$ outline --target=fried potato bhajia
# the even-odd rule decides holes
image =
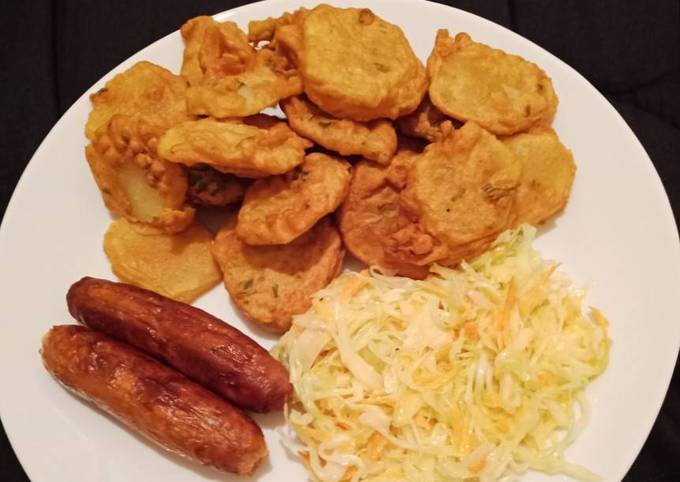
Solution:
[[[208,17],[198,17],[188,21],[180,30],[186,42],[182,71],[182,75],[191,83],[187,93],[186,107],[189,113],[196,115],[210,115],[217,118],[240,117],[256,114],[265,108],[274,105],[282,98],[303,93],[302,81],[297,70],[288,57],[276,49],[270,48],[255,49],[248,43],[246,35],[232,22],[219,23]]]
[[[293,12],[285,12],[279,17],[272,17],[262,20],[253,20],[248,22],[248,33],[247,37],[249,42],[256,44],[264,41],[271,42],[276,42],[276,38],[281,28],[287,27],[292,25],[297,27],[301,27],[304,18],[310,11],[303,7],[301,7]]]
[[[248,245],[268,245],[289,243],[310,229],[322,218],[336,209],[346,196],[351,178],[351,165],[346,161],[320,153],[313,153],[306,156],[304,163],[288,173],[255,181],[246,191],[244,201],[239,212],[236,233]]]
[[[123,73],[117,75],[106,83],[105,87],[90,96],[93,107],[86,124],[85,131],[86,137],[90,140],[94,139],[96,131],[100,128],[105,128],[112,116],[116,114],[135,115],[143,117],[146,122],[160,133],[169,127],[191,118],[186,112],[185,98],[187,86],[185,81],[164,68],[146,61],[137,63]]]
[[[221,267],[225,285],[234,303],[245,316],[269,331],[280,333],[285,332],[290,326],[293,315],[305,312],[311,305],[311,295],[326,286],[340,273],[344,256],[344,251],[339,234],[328,218],[322,219],[309,231],[289,244],[270,246],[249,246],[239,239],[235,230],[236,221],[234,216],[218,233],[213,244],[213,254]]]
[[[469,122],[438,143],[430,144],[413,165],[409,174],[406,188],[402,192],[402,208],[414,214],[425,231],[446,247],[446,257],[437,260],[440,264],[453,265],[483,252],[500,232],[510,227],[514,221],[515,196],[521,173],[521,165],[512,152],[494,136],[474,123]]]
[[[291,128],[300,135],[310,139],[327,149],[337,152],[342,155],[360,155],[370,160],[383,164],[388,164],[397,148],[397,137],[394,128],[390,122],[383,119],[362,123],[344,119],[338,119],[326,114],[307,99],[300,97],[291,97],[281,101],[281,107],[286,115]]]
[[[154,127],[137,116],[113,115],[105,129],[99,129],[94,139],[86,148],[86,157],[107,208],[114,213],[125,217],[131,221],[152,225],[170,233],[181,231],[191,224],[194,216],[193,208],[185,206],[187,187],[187,179],[182,167],[165,161],[159,158],[156,151],[157,139]]]
[[[303,162],[305,153],[304,149],[310,146],[309,141],[301,138],[291,130],[285,122],[278,122],[270,128],[262,128],[237,120],[218,121],[210,118],[185,122],[170,129],[159,139],[158,150],[161,157],[169,161],[191,166],[197,164],[207,164],[221,172],[234,174],[241,177],[256,178],[285,173]]]
[[[419,154],[411,149],[400,149],[393,158],[390,166],[380,166],[364,160],[355,165],[348,195],[337,213],[338,225],[346,248],[358,259],[369,266],[377,266],[390,270],[394,270],[397,274],[417,279],[424,279],[428,272],[428,268],[399,260],[397,257],[388,257],[382,241],[395,233],[399,228],[400,200],[400,192],[404,187],[408,170]]]
[[[536,65],[524,59],[473,41],[467,33],[459,33],[453,40],[446,29],[438,30],[434,47],[427,64],[430,81],[429,94],[433,104],[444,113],[461,121],[474,121],[494,134],[507,135],[527,130],[536,125],[550,125],[556,111],[558,100],[549,77]]]
[[[104,238],[104,250],[111,264],[112,270],[122,281],[150,290],[179,301],[190,303],[199,296],[219,283],[221,275],[211,253],[212,234],[197,222],[181,233],[170,235],[150,227],[133,224],[121,217],[111,224]]]
[[[297,21],[277,27],[274,40],[293,52],[304,82],[305,94],[324,111],[336,117],[360,121],[366,121],[382,118],[394,119],[412,111],[418,106],[427,88],[427,78],[425,70],[400,28],[379,18],[368,9],[347,8],[343,9],[321,4],[312,10],[299,15]]]
[[[421,138],[431,142],[437,142],[443,139],[454,127],[450,119],[433,105],[427,96],[426,96],[416,110],[405,116],[398,118],[395,123],[398,130],[403,135],[416,138]]]
[[[196,205],[213,206],[226,206],[239,201],[243,198],[245,187],[245,181],[230,174],[222,173],[208,166],[199,166],[187,168],[188,188],[187,197],[189,202]]]
[[[550,129],[545,129],[538,131],[519,134],[503,140],[504,144],[514,153],[522,166],[522,173],[517,193],[516,208],[518,223],[540,224],[564,208],[569,198],[576,170],[572,154],[560,141],[557,135]]]
[[[181,27],[180,32],[185,42],[181,75],[192,85],[198,84],[205,78],[214,78],[224,75],[240,74],[252,65],[255,57],[255,51],[250,45],[244,32],[233,22],[216,22],[211,16],[199,16],[189,20]]]

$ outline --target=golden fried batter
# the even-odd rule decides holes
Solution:
[[[159,133],[174,125],[191,118],[186,112],[185,101],[187,85],[182,78],[159,66],[145,61],[137,63],[123,73],[117,75],[106,83],[105,87],[90,96],[93,107],[84,130],[88,139],[94,139],[96,131],[100,128],[105,128],[112,116],[116,114],[133,115],[143,117],[147,124]]]
[[[399,275],[420,279],[424,278],[428,272],[428,268],[403,261],[394,256],[389,257],[382,242],[399,230],[400,200],[400,193],[405,184],[408,170],[419,154],[415,150],[401,148],[393,158],[390,166],[379,166],[371,162],[361,161],[355,165],[348,195],[337,213],[338,224],[345,246],[359,260],[370,266],[378,266],[384,269],[395,271]]]
[[[239,74],[251,67],[254,62],[255,52],[248,42],[247,37],[234,22],[229,21],[220,23],[208,16],[199,16],[189,20],[181,27],[180,31],[185,43],[181,75],[192,85],[198,84],[205,78],[215,78],[226,75]]]
[[[111,263],[112,270],[122,281],[151,290],[179,301],[190,303],[200,295],[218,284],[221,276],[210,250],[213,236],[200,224],[195,223],[182,233],[166,234],[154,228],[130,223],[121,217],[111,224],[104,238],[104,250]]]
[[[305,153],[304,149],[310,145],[309,141],[302,139],[290,129],[285,122],[276,122],[271,128],[263,128],[238,120],[230,120],[220,121],[207,118],[201,120],[185,122],[168,130],[159,140],[158,151],[161,157],[170,161],[190,166],[197,164],[207,164],[222,172],[234,174],[243,177],[256,178],[285,173],[303,162]]]
[[[427,95],[415,111],[405,116],[399,118],[396,122],[396,126],[400,133],[406,136],[425,139],[430,142],[437,142],[443,139],[453,129],[453,125],[450,119],[433,105]]]
[[[156,129],[142,118],[117,114],[113,116],[106,127],[98,129],[95,137],[86,149],[87,160],[106,205],[114,213],[124,216],[131,221],[152,225],[170,233],[181,231],[191,224],[194,216],[194,209],[184,205],[187,191],[187,179],[182,167],[168,162],[158,157]]]
[[[186,43],[182,71],[182,75],[191,83],[187,93],[186,109],[193,115],[210,115],[217,118],[242,117],[255,114],[267,107],[274,105],[282,98],[303,93],[302,82],[297,70],[288,58],[275,48],[254,49],[248,42],[245,34],[232,22],[218,23],[210,17],[201,16],[190,20],[180,29]]]
[[[360,155],[370,160],[383,164],[388,164],[394,154],[397,144],[397,137],[394,128],[390,122],[383,119],[362,123],[344,119],[337,119],[325,113],[307,99],[300,97],[292,97],[281,102],[281,106],[287,117],[291,128],[300,135],[310,139],[325,148],[337,152],[342,155]]]
[[[328,284],[340,273],[344,252],[339,234],[328,218],[322,219],[309,231],[289,244],[272,246],[249,246],[240,240],[235,231],[236,219],[232,218],[218,233],[213,244],[213,254],[221,267],[225,285],[234,303],[245,316],[270,331],[284,333],[290,326],[293,315],[305,312],[311,305],[311,295]]]
[[[550,125],[555,113],[558,101],[550,79],[538,66],[524,59],[473,41],[467,33],[460,33],[452,40],[447,30],[438,30],[434,48],[428,60],[427,68],[431,80],[429,94],[433,104],[444,113],[461,121],[474,121],[494,134],[507,135],[526,130],[537,125]]]
[[[208,166],[199,165],[193,167],[187,168],[188,186],[187,196],[190,203],[198,205],[213,206],[226,206],[239,201],[243,198],[245,187],[245,181],[230,174],[222,173]]]
[[[244,201],[239,212],[236,232],[245,243],[253,245],[287,244],[307,231],[320,219],[335,210],[346,196],[351,176],[351,165],[346,161],[320,153],[313,153],[306,156],[304,163],[284,175],[257,180],[246,191]]]
[[[312,102],[334,117],[359,121],[367,121],[382,118],[395,118],[413,111],[419,104],[427,88],[427,78],[425,70],[400,28],[378,17],[368,9],[349,8],[341,9],[322,4],[309,11],[300,11],[281,19],[269,19],[260,23],[251,24],[251,39],[266,40],[275,31],[273,42],[291,53],[303,79],[305,92]]]
[[[469,122],[439,143],[430,144],[413,165],[409,173],[406,189],[401,193],[402,209],[417,219],[417,227],[412,224],[406,227],[413,231],[411,238],[400,239],[406,232],[401,232],[392,238],[417,247],[413,253],[422,259],[421,264],[428,264],[435,261],[447,265],[454,265],[461,261],[477,255],[484,251],[500,232],[510,227],[514,220],[515,195],[521,172],[521,165],[511,151],[499,140],[476,124]],[[423,233],[432,236],[431,247],[422,241]],[[444,247],[444,253],[440,252],[439,243]]]
[[[279,17],[270,17],[266,19],[249,21],[248,26],[248,41],[257,44],[263,41],[275,41],[280,29],[293,25],[300,28],[305,16],[309,13],[308,9],[302,7],[292,13],[286,12]]]
[[[575,175],[576,169],[571,152],[561,143],[556,133],[549,128],[527,133],[519,134],[505,139],[504,143],[515,155],[523,167],[517,194],[516,209],[518,223],[539,224],[563,209],[568,200]]]

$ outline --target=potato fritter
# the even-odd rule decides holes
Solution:
[[[343,119],[337,119],[325,113],[306,98],[298,97],[291,97],[281,101],[281,107],[285,113],[291,128],[300,135],[312,140],[323,147],[343,155],[360,155],[379,164],[388,164],[394,154],[397,144],[397,137],[393,126],[389,121],[382,119],[364,123]]]
[[[293,12],[285,12],[279,17],[272,17],[262,20],[253,20],[248,22],[248,33],[247,37],[249,42],[256,44],[265,41],[270,42],[275,40],[281,28],[293,25],[297,27],[301,26],[305,16],[309,13],[309,10],[303,7],[301,7]]]
[[[428,268],[400,260],[395,256],[388,256],[384,247],[384,240],[399,230],[400,202],[400,193],[405,184],[408,170],[419,155],[417,151],[407,148],[400,148],[389,166],[380,166],[364,160],[355,165],[348,195],[337,212],[338,224],[345,246],[357,259],[370,266],[376,266],[393,271],[400,275],[418,279],[424,278],[428,272]]]
[[[195,223],[182,233],[168,234],[151,227],[131,223],[122,217],[111,224],[104,238],[104,250],[111,264],[113,272],[123,281],[150,290],[179,301],[190,303],[202,294],[218,284],[221,277],[219,270],[211,254],[212,235],[201,224]]]
[[[187,197],[189,202],[196,205],[213,206],[226,206],[239,201],[243,198],[245,187],[245,180],[238,178],[234,175],[222,173],[208,166],[202,165],[199,165],[187,168],[188,188]]]
[[[187,179],[182,167],[168,162],[160,158],[157,153],[157,145],[156,128],[146,122],[145,118],[115,114],[106,127],[98,129],[95,137],[86,149],[86,157],[107,208],[114,213],[125,217],[132,222],[139,222],[155,226],[169,233],[181,231],[191,224],[194,216],[193,208],[185,206],[187,187]]]
[[[137,63],[123,73],[117,75],[106,83],[105,87],[90,96],[93,107],[85,127],[85,133],[88,139],[94,139],[96,131],[101,128],[105,128],[112,116],[116,114],[141,116],[150,127],[156,130],[159,134],[169,127],[191,118],[186,111],[185,103],[187,86],[185,81],[164,68],[149,62],[142,61]]]
[[[319,153],[313,153],[306,156],[304,163],[286,174],[257,180],[246,190],[245,198],[238,215],[237,234],[247,244],[256,245],[286,244],[303,234],[315,225],[319,219],[334,211],[344,199],[347,193],[351,176],[351,166],[347,161]]]
[[[517,217],[517,224],[523,223],[540,224],[564,208],[569,198],[576,170],[571,152],[560,141],[555,132],[550,129],[543,129],[516,135],[503,140],[504,144],[512,151],[522,165],[522,173],[517,193],[516,209]]]
[[[217,118],[242,117],[255,114],[267,107],[274,105],[282,98],[302,93],[303,88],[301,79],[296,68],[283,53],[273,48],[254,49],[248,42],[245,33],[233,22],[218,23],[210,17],[202,16],[190,20],[182,26],[181,31],[186,44],[182,69],[182,75],[191,83],[187,93],[186,107],[189,113],[197,115],[210,115]]]
[[[434,48],[428,60],[427,67],[430,78],[429,94],[433,104],[444,113],[461,121],[474,121],[494,134],[507,135],[523,131],[538,125],[550,125],[556,111],[558,100],[549,77],[536,65],[524,59],[473,41],[467,33],[459,33],[453,40],[446,29],[438,30]]]
[[[322,219],[309,231],[289,244],[270,246],[250,246],[241,241],[235,230],[236,220],[234,216],[218,233],[213,244],[213,254],[221,267],[225,286],[238,309],[248,318],[267,330],[279,333],[285,332],[290,326],[293,315],[305,312],[311,305],[311,295],[331,282],[340,272],[344,256],[344,251],[339,234],[328,218]]]
[[[348,8],[337,8],[322,4],[309,11],[302,10],[279,19],[272,19],[251,23],[251,39],[264,40],[273,35],[273,43],[284,47],[291,55],[298,68],[303,79],[305,92],[312,102],[334,117],[359,121],[367,121],[382,118],[394,119],[413,111],[421,101],[427,88],[427,77],[423,65],[415,55],[408,41],[399,27],[380,18],[368,9]]]
[[[207,164],[222,172],[234,174],[242,177],[257,178],[285,173],[303,162],[306,148],[310,146],[309,141],[301,138],[291,130],[285,122],[276,122],[271,128],[265,128],[238,120],[219,121],[210,118],[185,122],[170,129],[159,139],[158,150],[161,157],[169,161],[191,166],[197,164]]]
[[[398,118],[396,122],[396,126],[400,133],[406,136],[425,139],[430,142],[437,142],[443,139],[454,127],[450,119],[433,105],[427,95],[416,110],[405,116]]]
[[[211,16],[199,16],[189,20],[181,27],[180,32],[185,42],[181,74],[191,86],[199,83],[205,78],[215,78],[225,75],[231,75],[241,73],[251,67],[254,61],[255,51],[250,45],[244,32],[233,22],[228,21],[222,23],[216,22]]]
[[[401,206],[411,221],[417,219],[417,224],[407,224],[404,230],[391,237],[402,244],[414,246],[415,264],[428,264],[435,261],[445,265],[452,265],[482,253],[500,232],[510,227],[514,221],[515,196],[521,173],[521,165],[512,152],[499,140],[476,124],[469,122],[438,143],[430,144],[409,170],[407,185],[401,194]],[[432,239],[424,242],[424,234],[430,235]]]

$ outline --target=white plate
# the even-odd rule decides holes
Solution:
[[[579,169],[567,211],[536,242],[545,256],[562,261],[564,269],[578,281],[592,286],[589,302],[603,309],[611,321],[612,352],[609,369],[587,391],[593,406],[592,422],[568,452],[569,459],[586,465],[609,481],[620,480],[636,457],[658,413],[674,367],[680,339],[680,247],[670,206],[658,177],[642,146],[616,111],[582,76],[546,51],[506,29],[468,13],[433,3],[376,0],[369,2],[376,13],[401,26],[422,60],[430,52],[437,27],[470,32],[473,38],[537,62],[552,77],[560,102],[555,128],[575,157]],[[90,106],[86,93],[69,109],[40,146],[23,175],[5,215],[0,233],[0,327],[0,414],[11,442],[29,477],[35,482],[252,480],[219,474],[163,453],[63,390],[42,368],[38,352],[41,336],[53,324],[72,322],[63,299],[70,284],[85,275],[113,278],[101,248],[102,236],[110,220],[85,161],[83,128]],[[283,422],[280,416],[257,417],[263,425],[271,455],[252,481],[307,480],[303,466],[284,452],[274,427]],[[89,90],[98,90],[110,76],[145,58],[178,72],[183,45],[177,31],[132,56]],[[221,285],[198,301],[199,306],[241,328],[269,348],[274,340],[256,333],[235,314]],[[273,0],[242,7],[219,15],[219,20],[232,19],[245,26],[248,20],[268,17],[296,7],[295,3]],[[552,480],[545,475],[529,473],[526,481]],[[339,4],[363,6],[369,1],[335,1]]]

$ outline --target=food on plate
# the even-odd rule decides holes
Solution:
[[[287,244],[309,230],[322,218],[335,210],[346,196],[351,176],[351,166],[347,161],[321,153],[313,153],[306,156],[302,164],[285,174],[256,180],[246,191],[244,200],[239,212],[236,233],[246,244],[255,245]]]
[[[206,164],[222,172],[234,174],[241,177],[256,178],[286,173],[303,162],[306,148],[310,145],[308,141],[299,137],[283,122],[277,122],[274,126],[266,128],[246,123],[241,120],[227,120],[223,121],[207,118],[199,120],[185,122],[168,130],[158,141],[158,153],[165,160],[190,166],[201,164]]]
[[[430,78],[429,95],[432,102],[441,112],[461,121],[474,121],[494,134],[509,135],[540,125],[547,126],[552,122],[557,106],[558,100],[549,77],[536,65],[522,58],[474,41],[467,33],[459,33],[452,39],[447,30],[443,29],[437,32],[434,48],[427,62],[428,73]]]
[[[533,224],[539,224],[560,211],[564,208],[569,198],[576,170],[571,152],[560,141],[556,133],[550,129],[543,129],[520,134],[504,139],[504,143],[514,154],[522,166],[522,172],[517,192],[516,208],[518,221]]]
[[[307,99],[300,97],[291,97],[281,101],[281,107],[285,113],[291,128],[300,135],[312,140],[327,149],[337,152],[342,155],[360,155],[367,159],[383,164],[388,164],[397,148],[397,138],[395,130],[391,123],[384,119],[363,123],[345,119],[339,119],[325,113]]]
[[[290,27],[295,30],[291,32],[284,32],[284,37],[289,34],[294,35],[301,35],[300,27],[309,10],[303,7],[301,7],[293,12],[285,12],[279,17],[271,17],[261,20],[251,20],[248,24],[248,41],[256,45],[264,41],[277,43],[279,39],[277,38],[281,33],[281,29],[287,30]],[[294,52],[289,53],[294,54]]]
[[[243,409],[264,412],[282,409],[292,390],[286,369],[263,348],[242,332],[200,309],[130,285],[86,277],[72,285],[67,294],[68,309],[72,316],[89,327],[135,347],[160,360]]]
[[[209,16],[198,16],[187,21],[181,26],[180,31],[185,44],[181,69],[181,76],[191,85],[197,85],[206,78],[213,78],[225,75],[237,74],[246,70],[252,63],[254,55],[254,50],[248,42],[247,35],[232,21],[218,22]]]
[[[305,92],[312,102],[324,111],[335,117],[363,121],[385,118],[394,119],[415,110],[427,90],[427,77],[424,67],[413,51],[408,41],[399,27],[380,18],[367,8],[337,8],[322,4],[311,10],[284,17],[282,23],[272,19],[251,27],[251,38],[261,39],[270,36],[273,28],[273,44],[282,45],[291,52],[303,79]]]
[[[302,82],[297,69],[286,55],[274,48],[255,49],[249,44],[245,33],[233,22],[220,23],[208,16],[202,16],[190,20],[182,26],[181,32],[186,44],[182,69],[182,74],[190,83],[186,96],[186,106],[189,113],[196,115],[208,115],[219,118],[240,117],[256,114],[265,108],[275,105],[280,99],[302,93],[303,89]]]
[[[125,217],[130,221],[151,225],[170,233],[181,231],[192,223],[194,216],[194,209],[186,205],[187,183],[186,175],[181,167],[160,158],[157,152],[157,132],[155,127],[147,122],[146,118],[133,115],[117,114],[111,117],[107,125],[97,130],[96,134],[86,149],[86,158],[107,208],[114,213]]]
[[[111,118],[116,114],[141,116],[145,121],[156,133],[160,133],[169,127],[190,118],[186,111],[185,100],[187,86],[185,80],[164,68],[149,62],[142,61],[135,64],[130,68],[107,82],[105,87],[90,96],[93,108],[89,115],[85,130],[87,138],[91,140],[95,138],[96,132],[101,128],[105,128]]]
[[[340,237],[335,227],[328,218],[321,219],[312,229],[289,244],[269,246],[250,246],[241,241],[236,232],[236,220],[234,216],[219,231],[213,244],[213,253],[223,272],[224,283],[235,305],[245,317],[257,323],[266,330],[281,333],[289,328],[293,315],[306,311],[311,304],[311,295],[325,286],[338,275],[342,267],[344,251]]]
[[[338,225],[344,243],[349,252],[368,266],[376,266],[403,276],[421,279],[427,275],[429,268],[387,257],[382,241],[399,230],[400,202],[400,193],[405,184],[408,170],[420,153],[411,146],[399,148],[389,166],[380,166],[366,160],[362,160],[354,166],[353,174],[348,194],[337,213]]]
[[[597,479],[589,470],[565,461],[564,452],[587,423],[589,409],[583,390],[607,368],[610,345],[607,319],[596,309],[583,310],[584,292],[575,288],[556,263],[545,262],[531,245],[535,230],[527,225],[501,235],[488,252],[456,269],[435,266],[427,280],[417,281],[367,271],[346,273],[315,295],[312,308],[297,318],[272,352],[288,367],[297,398],[285,411],[292,430],[286,445],[303,460],[316,481],[352,480],[357,481],[418,480],[440,482],[455,480],[513,480],[530,469],[588,480]]]
[[[133,224],[122,217],[112,222],[104,237],[104,250],[111,264],[112,271],[123,281],[150,290],[179,301],[190,302],[219,283],[221,277],[220,272],[211,254],[212,234],[197,222],[181,233],[167,234],[152,227]]]
[[[401,208],[410,216],[409,223],[391,237],[391,249],[407,260],[422,265],[437,262],[444,265],[454,265],[465,259],[469,259],[482,253],[501,232],[512,226],[515,220],[515,196],[521,173],[521,164],[507,147],[491,134],[473,122],[469,122],[438,143],[430,144],[412,166],[409,172],[406,188],[401,192]],[[426,236],[430,237],[428,244],[421,241]]]
[[[187,200],[191,203],[196,205],[213,206],[226,206],[239,201],[243,198],[245,187],[245,182],[241,179],[231,174],[222,173],[206,165],[196,165],[186,169],[188,182]]]
[[[268,453],[262,432],[255,422],[242,412],[217,396],[175,371],[136,350],[105,335],[81,326],[63,325],[54,327],[43,337],[41,353],[45,367],[64,387],[110,414],[132,429],[142,434],[167,450],[221,470],[242,474],[251,474]]]
[[[406,136],[425,139],[430,142],[437,142],[443,139],[454,127],[451,119],[436,108],[426,96],[416,110],[411,113],[396,120],[396,126],[400,133]]]

